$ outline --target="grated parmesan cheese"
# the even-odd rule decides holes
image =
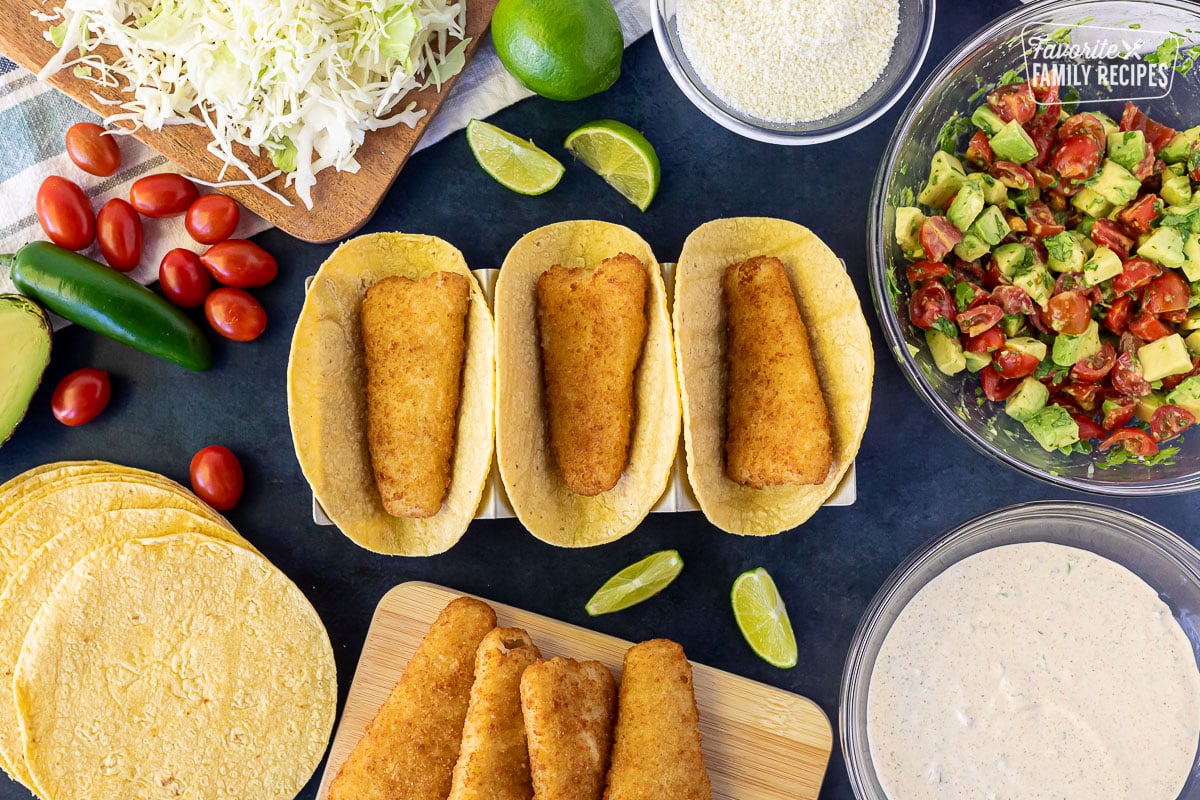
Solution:
[[[875,83],[888,62],[899,27],[899,0],[778,0],[764,4],[758,0],[678,0],[677,17],[679,36],[686,56],[706,87],[730,106],[750,116],[781,123],[810,121],[826,117],[854,103]]]

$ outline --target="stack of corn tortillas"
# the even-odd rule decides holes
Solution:
[[[0,678],[9,691],[0,688],[0,763],[10,775],[47,800],[155,797],[288,799],[304,786],[324,753],[336,708],[336,678],[332,650],[322,623],[301,592],[215,512],[177,484],[155,474],[99,462],[53,464],[24,474],[0,487]]]

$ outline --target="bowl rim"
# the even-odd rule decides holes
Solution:
[[[1077,477],[1046,472],[980,437],[944,403],[925,377],[911,354],[891,306],[887,285],[888,261],[883,220],[888,204],[885,188],[895,169],[900,142],[907,137],[916,114],[937,87],[967,58],[977,51],[981,43],[1007,30],[1013,30],[1048,12],[1111,3],[1117,0],[1036,0],[1015,8],[985,25],[954,48],[930,73],[902,112],[877,169],[870,200],[867,236],[868,275],[873,303],[888,347],[909,384],[942,422],[976,451],[1024,474],[1052,485],[1102,496],[1121,497],[1164,496],[1184,493],[1200,489],[1200,466],[1187,476],[1145,481],[1104,481],[1091,477]],[[1192,0],[1119,0],[1125,4],[1173,9],[1192,13],[1200,27],[1200,6]]]
[[[856,725],[853,720],[854,702],[861,693],[865,700],[872,672],[865,669],[866,643],[883,624],[884,612],[892,609],[901,591],[909,588],[914,575],[941,555],[974,536],[992,535],[996,524],[1058,516],[1095,523],[1118,535],[1132,537],[1156,552],[1165,560],[1181,570],[1193,584],[1200,588],[1200,552],[1178,534],[1153,520],[1123,509],[1085,501],[1037,500],[1007,506],[977,515],[926,541],[914,550],[890,573],[870,600],[853,633],[842,672],[837,713],[840,746],[853,794],[860,800],[876,800],[876,795],[868,794],[862,783],[864,769],[875,773],[869,750],[862,754],[855,748],[850,732]],[[938,571],[938,576],[955,564],[980,552],[1005,545],[1001,543],[989,546],[957,559]],[[1053,542],[1053,535],[1048,533],[1042,541]],[[897,611],[902,612],[907,600]]]
[[[662,60],[674,82],[693,105],[710,119],[726,129],[747,138],[762,142],[793,146],[805,146],[836,140],[858,131],[874,122],[889,110],[904,96],[915,81],[924,63],[931,45],[936,15],[936,0],[920,0],[928,9],[922,21],[922,29],[914,56],[907,71],[901,74],[888,93],[874,106],[867,108],[856,117],[832,127],[806,131],[782,131],[765,128],[740,119],[714,103],[687,75],[681,65],[687,55],[675,49],[668,34],[661,0],[654,0],[651,12],[651,24],[655,41]]]

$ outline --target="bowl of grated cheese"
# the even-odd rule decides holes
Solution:
[[[935,0],[781,0],[766,6],[754,0],[656,0],[651,20],[658,49],[673,80],[694,105],[713,121],[733,132],[755,140],[788,145],[814,144],[839,138],[863,128],[885,113],[910,87],[926,56],[933,30]]]

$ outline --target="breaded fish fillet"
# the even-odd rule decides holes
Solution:
[[[647,332],[646,297],[648,282],[645,265],[636,257],[623,253],[607,259],[596,270],[568,269],[556,264],[537,278],[537,307],[550,448],[567,488],[579,495],[593,496],[611,489],[618,482],[628,460],[635,413],[634,380]]]
[[[777,258],[758,256],[726,268],[722,281],[727,317],[727,409],[725,443],[726,475],[739,484],[756,488],[785,484],[818,484],[824,481],[833,463],[829,417],[810,350],[808,336],[783,264]]]
[[[480,643],[497,622],[493,610],[483,602],[468,598],[457,598],[442,611],[418,647],[399,680],[332,781],[328,796],[330,800],[445,800],[451,790],[453,770],[459,754],[474,672],[475,656]]]
[[[520,702],[520,679],[526,668],[540,659],[540,652],[524,630],[517,628],[495,628],[484,638],[477,651],[475,663],[475,677],[463,732],[461,751],[455,767],[449,800],[529,800],[533,794],[525,732]]]
[[[416,281],[392,275],[368,288],[361,307],[362,334],[367,370],[367,421],[368,445],[378,489],[386,512],[396,517],[425,518],[438,513],[450,484],[457,411],[460,400],[470,282],[464,275],[448,272],[438,272]]]
[[[616,732],[604,800],[711,800],[711,788],[702,753],[691,668],[681,646],[670,640],[658,639],[641,643],[628,650],[624,658]]]
[[[535,800],[600,800],[609,763],[616,704],[616,685],[607,667],[596,661],[577,662],[569,659],[554,658],[528,667],[521,679],[521,699],[528,746]]]

